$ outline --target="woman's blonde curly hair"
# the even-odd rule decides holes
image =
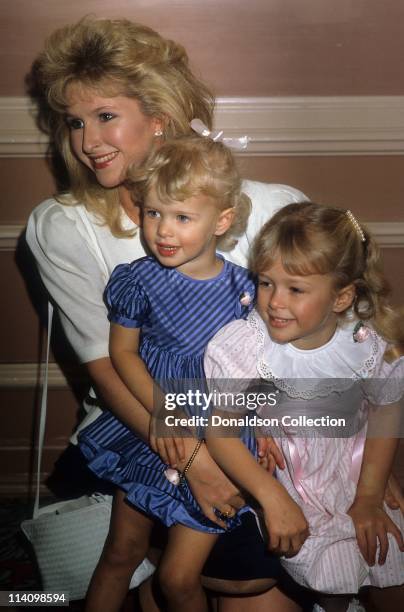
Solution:
[[[86,17],[77,23],[60,28],[51,34],[35,64],[36,78],[49,106],[48,129],[66,164],[70,179],[70,197],[63,198],[63,203],[72,204],[82,202],[110,227],[115,236],[128,236],[121,226],[121,216],[117,189],[106,189],[98,184],[93,173],[74,157],[70,147],[69,130],[65,121],[69,84],[89,89],[105,97],[121,95],[136,99],[145,115],[164,119],[164,136],[168,138],[190,133],[189,123],[195,117],[200,117],[208,127],[212,126],[214,99],[210,91],[191,71],[187,54],[182,46],[161,36],[151,28],[126,20],[114,20]]]

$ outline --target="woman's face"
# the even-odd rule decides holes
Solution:
[[[163,127],[160,119],[147,116],[142,112],[139,102],[135,99],[120,95],[112,97],[104,97],[92,89],[80,86],[70,85],[67,92],[69,102],[66,113],[66,119],[70,132],[70,139],[72,151],[81,162],[93,171],[100,185],[106,188],[118,187],[125,180],[129,165],[139,165],[149,155],[156,137],[155,133]]]

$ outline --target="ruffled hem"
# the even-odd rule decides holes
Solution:
[[[360,588],[370,585],[381,588],[404,584],[404,554],[399,549],[394,537],[389,535],[389,550],[385,564],[381,566],[376,563],[372,568],[367,565],[360,552],[357,542],[354,524],[347,512],[351,505],[356,493],[356,481],[352,480],[353,474],[349,474],[353,452],[351,440],[341,441],[342,454],[330,440],[328,456],[317,448],[317,455],[319,462],[314,461],[310,466],[310,474],[306,473],[299,475],[300,491],[296,486],[287,453],[284,453],[288,466],[287,470],[278,470],[279,481],[300,506],[309,524],[310,534],[297,555],[288,559],[281,559],[282,564],[293,579],[303,586],[317,591],[335,594],[357,593]],[[400,510],[393,510],[384,505],[385,511],[400,531],[404,532],[404,519]],[[317,443],[307,444],[307,454],[315,460]],[[284,444],[280,450],[286,449]]]
[[[404,584],[404,555],[399,549],[394,537],[388,534],[389,544],[389,552],[385,565],[381,566],[376,563],[373,567],[368,566],[360,552],[355,536],[345,538],[341,531],[338,542],[333,534],[328,537],[324,535],[321,539],[309,536],[297,556],[289,559],[281,557],[281,563],[294,580],[306,588],[325,593],[338,594],[358,593],[362,587],[371,586],[382,588],[397,586]]]
[[[79,446],[87,460],[89,469],[99,477],[113,483],[126,493],[126,500],[138,509],[159,520],[168,527],[178,523],[199,531],[222,534],[241,525],[239,515],[249,510],[248,505],[240,510],[235,517],[226,521],[228,529],[223,529],[205,517],[191,492],[185,479],[179,487],[171,484],[164,475],[164,471],[167,467],[151,449],[111,415],[105,413],[94,423],[81,432],[79,438]],[[100,442],[101,438],[108,441],[107,448]]]

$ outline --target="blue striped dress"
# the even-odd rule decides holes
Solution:
[[[105,291],[110,321],[126,327],[141,328],[139,352],[151,376],[165,391],[173,389],[173,381],[185,381],[189,388],[194,383],[199,389],[204,378],[203,361],[206,345],[219,329],[231,321],[247,317],[252,305],[243,305],[240,300],[243,294],[247,293],[254,297],[255,287],[252,277],[246,269],[224,260],[221,272],[213,278],[204,280],[194,279],[173,268],[165,268],[155,258],[145,257],[132,263],[116,266]],[[99,418],[79,433],[79,444],[91,470],[98,476],[112,482],[125,491],[127,501],[150,516],[160,519],[167,526],[179,523],[198,530],[216,533],[224,531],[203,515],[185,480],[178,486],[171,484],[164,475],[167,465],[137,436],[109,412],[105,411]],[[238,516],[228,522],[230,528],[239,524]],[[183,408],[188,415],[193,415],[192,406]],[[255,445],[251,439],[247,446]]]

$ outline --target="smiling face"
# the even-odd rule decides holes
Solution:
[[[93,171],[99,184],[106,188],[118,187],[125,180],[128,168],[132,164],[137,165],[143,162],[152,149],[155,139],[155,132],[162,127],[161,121],[154,117],[148,117],[142,112],[139,102],[135,99],[120,95],[112,97],[104,97],[92,89],[70,84],[67,92],[68,104],[66,111],[66,121],[70,131],[70,139],[72,151],[82,163]]]
[[[335,282],[331,274],[310,274],[302,276],[289,274],[283,266],[281,261],[278,257],[270,268],[259,274],[257,308],[268,329],[271,338],[277,343],[290,343],[299,349],[310,350],[321,346],[328,342],[334,333],[337,325],[338,315],[351,306],[355,293],[352,285],[337,292],[334,286]]]
[[[218,264],[216,258],[216,237],[224,233],[232,222],[233,210],[221,211],[213,198],[200,194],[181,201],[161,202],[158,197],[153,187],[145,198],[143,209],[143,235],[151,252],[164,266],[177,268],[183,273],[196,278],[208,278],[218,272]]]

